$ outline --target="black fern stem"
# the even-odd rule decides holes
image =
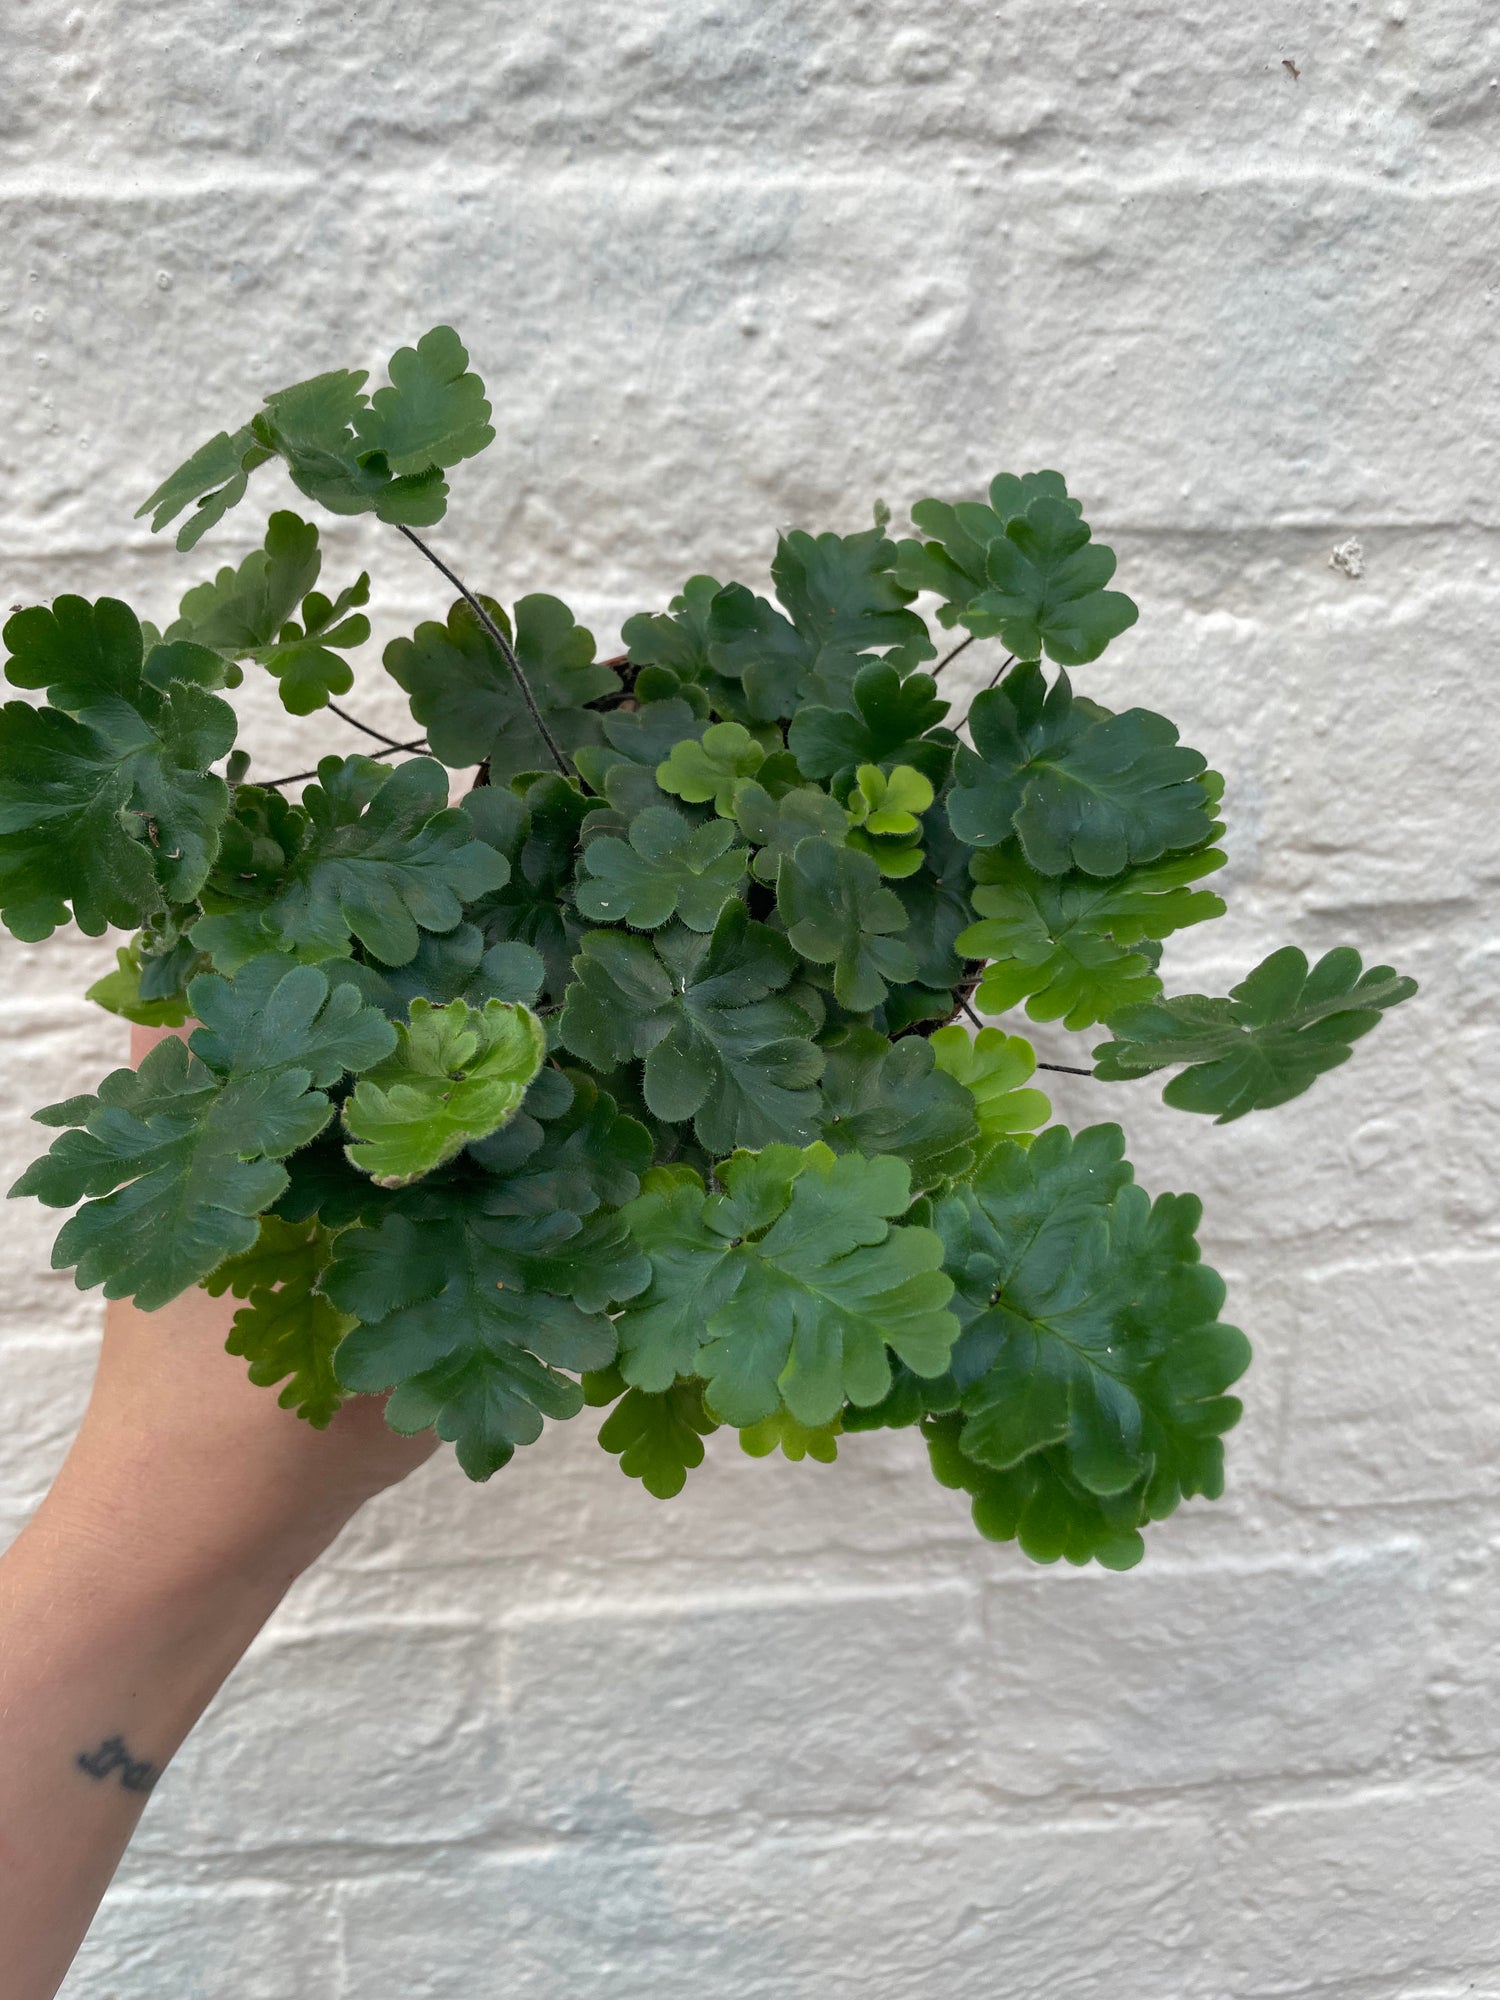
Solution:
[[[392,749],[413,747],[405,744],[364,722],[329,699],[326,705],[329,712],[361,732]]]
[[[1036,1069],[1092,1077],[1096,1072],[1090,1068],[1040,1061],[1035,1064]],[[985,1024],[966,998],[960,998],[960,1007],[978,1029],[983,1029]]]
[[[975,642],[976,635],[971,633],[954,647],[930,669],[933,678],[938,674],[971,645]]]
[[[314,778],[319,775],[318,769],[309,770],[272,779],[259,779],[251,781],[264,788],[270,789]],[[369,753],[375,760],[402,751],[421,751],[427,749],[427,739],[423,737],[404,743],[391,742],[388,750]]]
[[[512,646],[483,604],[464,583],[411,528],[403,524],[396,524],[400,533],[459,591],[497,647],[522,696],[531,719],[560,772],[565,778],[571,775],[564,755],[544,719]]]

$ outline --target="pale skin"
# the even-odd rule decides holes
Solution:
[[[436,1448],[432,1433],[405,1439],[388,1430],[378,1398],[354,1398],[321,1433],[278,1405],[274,1391],[252,1387],[223,1344],[236,1303],[194,1291],[149,1316],[123,1301],[110,1304],[94,1388],[79,1434],[38,1513],[0,1559],[0,1922],[7,2000],[53,2000],[129,1841],[154,1783],[287,1590],[369,1498],[404,1478]],[[161,1034],[135,1029],[131,1055],[136,1062]]]

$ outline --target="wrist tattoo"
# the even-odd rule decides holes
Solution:
[[[105,1780],[118,1771],[122,1789],[135,1793],[149,1793],[160,1775],[160,1770],[146,1759],[138,1760],[131,1757],[121,1736],[106,1738],[95,1751],[80,1753],[76,1760],[78,1767],[96,1780]]]

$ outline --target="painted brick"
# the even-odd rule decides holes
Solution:
[[[1490,1387],[1498,1367],[1492,1330],[1500,1256],[1488,1251],[1429,1261],[1344,1267],[1304,1280],[1288,1406],[1283,1482],[1286,1495],[1304,1504],[1333,1509],[1364,1504],[1387,1506],[1493,1495],[1500,1475],[1500,1411]]]
[[[1230,1993],[1277,1995],[1340,1987],[1348,1979],[1425,1979],[1470,1969],[1475,1978],[1493,1977],[1500,1954],[1500,1907],[1491,1891],[1500,1859],[1500,1813],[1493,1777],[1478,1775],[1446,1782],[1398,1785],[1259,1809],[1241,1825],[1225,1859],[1234,1898],[1217,1925]]]
[[[608,1831],[610,1815],[622,1809],[661,1832],[697,1818],[730,1823],[921,1809],[925,1800],[944,1799],[960,1778],[974,1719],[969,1695],[978,1634],[968,1593],[945,1591],[859,1597],[812,1591],[781,1602],[621,1607],[618,1615],[519,1621],[503,1642],[503,1675],[518,1812],[536,1827]],[[582,1764],[569,1744],[591,1709],[598,1719]],[[684,1786],[678,1752],[687,1749],[694,1777]]]
[[[140,1853],[191,1856],[342,1841],[359,1846],[469,1837],[495,1819],[507,1771],[484,1667],[488,1649],[481,1636],[461,1629],[399,1624],[399,1617],[355,1631],[267,1635],[250,1652],[159,1784],[137,1840]]]
[[[1134,1792],[1273,1776],[1356,1769],[1388,1759],[1420,1717],[1424,1651],[1432,1642],[1434,1625],[1425,1552],[1408,1541],[1341,1553],[1317,1563],[1232,1566],[1222,1561],[1120,1577],[1090,1573],[997,1579],[986,1595],[986,1644],[973,1665],[983,1692],[981,1727],[976,1737],[977,1770],[988,1784],[1024,1796],[1060,1786],[1083,1793]],[[1038,1658],[1049,1662],[1045,1678],[1034,1671]]]
[[[445,1560],[481,1565],[528,1560],[576,1578],[597,1574],[607,1582],[622,1549],[637,1564],[735,1573],[770,1562],[804,1565],[820,1557],[927,1564],[939,1548],[972,1549],[967,1501],[933,1481],[922,1441],[909,1433],[861,1434],[841,1441],[839,1460],[833,1466],[747,1458],[732,1435],[714,1434],[705,1460],[676,1499],[662,1503],[626,1477],[593,1439],[601,1417],[588,1412],[567,1426],[551,1427],[488,1487],[475,1489],[451,1462],[426,1469],[415,1484],[378,1501],[346,1531],[336,1554],[342,1564],[421,1572],[440,1549]]]
[[[1196,1503],[1153,1531],[1146,1567],[1123,1579],[1040,1572],[978,1538],[911,1438],[852,1438],[834,1467],[749,1462],[721,1438],[679,1502],[656,1503],[596,1449],[592,1417],[550,1435],[483,1490],[440,1462],[368,1511],[300,1586],[164,1783],[67,1993],[83,2000],[622,1994],[941,2000],[958,1991],[1077,2000],[1496,1999],[1493,1559],[1500,1540],[1493,1291],[1499,1250],[1494,633],[1500,553],[1493,503],[1500,17],[1465,0],[1288,0],[1188,9],[1150,0],[847,1],[547,0],[481,25],[465,5],[139,8],[13,0],[0,21],[0,605],[111,591],[164,620],[190,582],[254,544],[277,478],[186,563],[130,516],[163,471],[274,385],[326,364],[373,361],[439,318],[463,330],[501,411],[496,447],[458,474],[443,549],[496,595],[558,590],[610,645],[621,621],[704,568],[764,588],[776,526],[857,526],[873,501],[975,488],[1000,465],[1061,464],[1142,603],[1141,625],[1079,683],[1105,702],[1163,707],[1227,777],[1232,917],[1173,944],[1170,983],[1212,991],[1283,940],[1411,965],[1425,993],[1309,1099],[1223,1130],[1081,1079],[1050,1079],[1059,1116],[1125,1121],[1142,1185],[1202,1192],[1205,1245],[1257,1350],[1224,1504]],[[0,1357],[0,1538],[24,1520],[76,1420],[98,1307],[47,1267],[56,1216],[25,1203],[7,1213]],[[122,1058],[124,1030],[78,997],[111,962],[109,939],[3,945],[0,1142],[6,1185],[40,1147],[30,1108],[78,1091]],[[374,568],[377,644],[447,602],[398,538],[348,521],[325,525],[328,575]],[[261,776],[355,745],[342,723],[292,719],[254,682],[236,696]],[[370,650],[354,699],[378,727],[404,720]],[[949,675],[961,703],[998,663],[977,647]],[[1351,534],[1367,554],[1360,580],[1328,567]]]
[[[1485,170],[1497,111],[1489,86],[1500,57],[1495,30],[1456,0],[1417,9],[1274,3],[1205,24],[1143,0],[1112,8],[1083,3],[1061,14],[1032,0],[996,6],[918,0],[894,17],[867,0],[836,10],[797,8],[782,0],[748,11],[695,0],[613,1],[508,21],[505,35],[474,38],[458,15],[351,14],[326,0],[251,34],[241,0],[219,0],[161,25],[130,12],[99,19],[20,5],[14,46],[42,59],[42,74],[7,100],[0,150],[24,166],[49,157],[220,168],[253,165],[314,173],[332,160],[364,168],[450,162],[471,170],[503,157],[622,155],[640,160],[703,149],[720,158],[749,144],[775,158],[818,152],[949,156],[992,148],[999,166],[1074,172],[1093,160],[1141,171],[1270,162],[1289,175],[1319,163],[1378,176]]]
[[[8,1329],[0,1341],[0,1432],[6,1437],[5,1476],[7,1492],[34,1507],[55,1476],[83,1414],[94,1375],[95,1349],[91,1340],[29,1339]]]
[[[773,1839],[731,1848],[656,1847],[627,1806],[618,1813],[615,1851],[592,1854],[573,1845],[469,1863],[447,1876],[395,1875],[351,1886],[343,1896],[349,1991],[413,1992],[447,2000],[472,1992],[476,1966],[493,1966],[515,2000],[550,2000],[608,1989],[628,2000],[691,2000],[707,1991],[730,2000],[773,2000],[814,1994],[847,2000],[874,1993],[912,2000],[968,1991],[1058,1995],[1061,2000],[1192,2000],[1215,1993],[1209,1957],[1215,1924],[1210,1829],[1188,1815],[1172,1826],[1147,1822],[1026,1829],[995,1818],[949,1834],[807,1842]]]
[[[1493,1534],[1456,1549],[1437,1599],[1441,1638],[1427,1659],[1433,1736],[1440,1755],[1462,1759],[1491,1758],[1500,1752],[1500,1599],[1495,1592],[1500,1573],[1500,1539]]]
[[[264,1880],[249,1879],[231,1886],[151,1888],[121,1885],[110,1897],[61,1991],[65,2000],[201,2000],[340,2000],[337,1954],[326,1900]]]

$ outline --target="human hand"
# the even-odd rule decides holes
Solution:
[[[109,1305],[94,1389],[80,1431],[52,1488],[28,1526],[0,1559],[0,1936],[6,1943],[6,2000],[50,2000],[66,1971],[157,1777],[287,1589],[368,1498],[409,1474],[435,1450],[435,1436],[399,1437],[387,1428],[380,1399],[356,1397],[319,1433],[247,1379],[245,1364],[224,1348],[235,1304],[194,1289],[154,1314],[123,1300]],[[135,1030],[131,1053],[137,1062],[162,1034]]]
[[[134,1501],[177,1526],[170,1559],[179,1564],[190,1558],[180,1536],[190,1530],[193,1563],[209,1569],[229,1563],[297,1570],[311,1561],[370,1497],[407,1476],[436,1450],[433,1432],[403,1438],[385,1425],[382,1398],[353,1397],[321,1432],[278,1404],[276,1391],[251,1385],[244,1362],[224,1350],[236,1302],[193,1289],[154,1313],[143,1313],[127,1300],[109,1302],[94,1391],[80,1433],[53,1496],[87,1532],[92,1520],[115,1524],[122,1504]],[[177,1030],[132,1029],[131,1061],[138,1064],[151,1047]]]

